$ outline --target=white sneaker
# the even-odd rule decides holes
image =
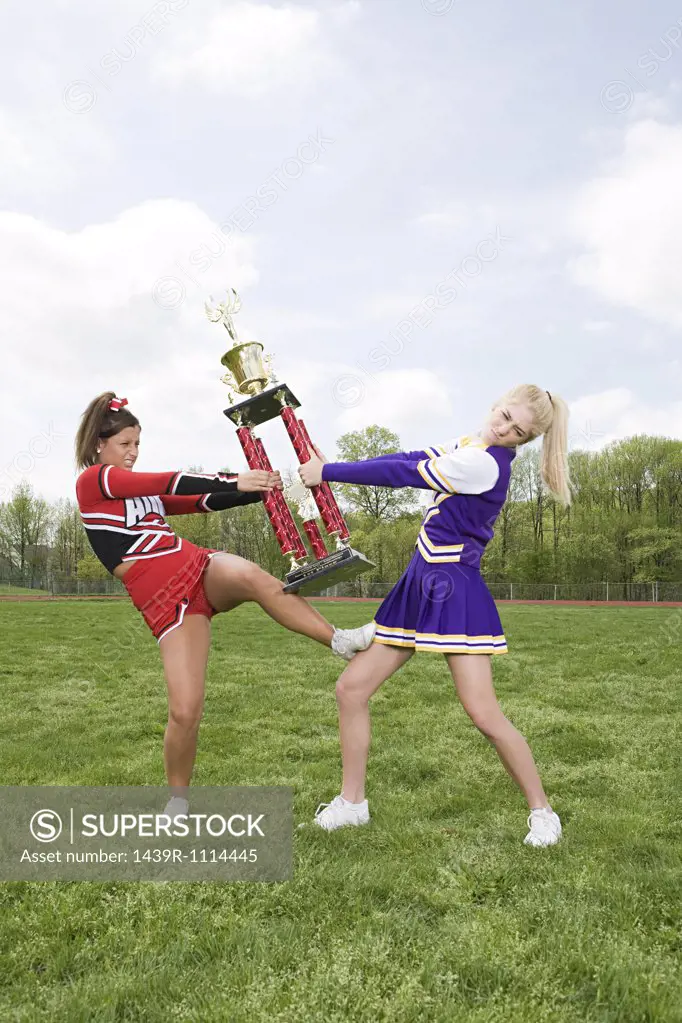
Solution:
[[[349,804],[341,795],[337,795],[330,804],[320,804],[315,814],[314,823],[325,830],[331,831],[344,826],[356,826],[368,823],[370,819],[367,799],[359,804]]]
[[[169,816],[171,821],[175,821],[176,817],[185,816],[189,815],[189,805],[188,800],[181,797],[173,796],[168,802],[163,812],[164,814]]]
[[[354,629],[335,629],[330,646],[334,652],[348,661],[358,652],[367,649],[371,644],[376,632],[376,625],[374,621]]]
[[[530,830],[524,840],[524,844],[539,847],[549,846],[557,843],[561,837],[562,829],[559,817],[550,807],[532,809],[527,821]]]

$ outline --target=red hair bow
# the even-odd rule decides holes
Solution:
[[[114,412],[120,411],[122,407],[128,404],[127,398],[113,398],[109,403],[109,409]]]

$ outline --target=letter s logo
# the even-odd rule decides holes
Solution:
[[[34,814],[30,822],[30,829],[31,833],[36,840],[44,843],[51,842],[57,839],[62,831],[62,821],[60,817],[56,812],[49,809],[42,809]]]

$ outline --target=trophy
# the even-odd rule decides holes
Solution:
[[[282,491],[264,492],[263,503],[283,555],[290,558],[290,571],[286,573],[284,591],[292,592],[316,593],[343,580],[349,580],[375,567],[365,556],[351,547],[349,530],[328,483],[324,482],[309,489],[298,482],[287,488],[287,496],[297,505],[313,555],[311,559]],[[226,301],[212,308],[207,302],[205,308],[209,321],[223,324],[234,344],[220,359],[227,371],[221,379],[228,386],[231,405],[223,412],[237,427],[237,435],[250,469],[273,470],[261,439],[254,434],[254,427],[271,420],[281,417],[300,463],[309,462],[311,442],[306,426],[294,413],[300,403],[287,385],[278,381],[269,356],[264,356],[264,346],[259,342],[240,342],[232,319],[242,306],[236,290],[229,289]],[[317,521],[319,516],[334,549],[329,553]]]

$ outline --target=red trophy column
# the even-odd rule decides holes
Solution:
[[[327,533],[331,537],[337,537],[343,540],[349,539],[350,533],[328,483],[324,482],[310,489],[317,505]],[[293,409],[285,406],[280,413],[300,463],[304,463],[310,460],[309,449],[311,442],[304,424],[298,420]]]
[[[263,503],[283,555],[291,555],[303,559],[307,558],[307,552],[282,492],[276,490],[263,493]],[[250,468],[273,470],[261,440],[255,437],[249,427],[241,427],[236,432]]]
[[[350,536],[350,531],[347,525],[328,482],[324,481],[320,485],[320,489],[326,494],[328,505],[333,514],[337,524],[338,533],[341,540],[347,540]],[[307,445],[306,456],[306,461],[309,460],[308,453],[313,446],[306,427],[303,420],[298,420],[298,423]]]
[[[316,559],[319,560],[328,556],[328,552],[318,526],[314,519],[303,521],[303,527],[307,535]]]
[[[285,498],[281,491],[274,491],[280,509],[280,513],[285,524],[292,541],[295,545],[296,556],[302,559],[306,559],[308,554]],[[260,458],[262,468],[272,471],[272,466],[261,439],[259,438],[254,438],[258,454]]]

